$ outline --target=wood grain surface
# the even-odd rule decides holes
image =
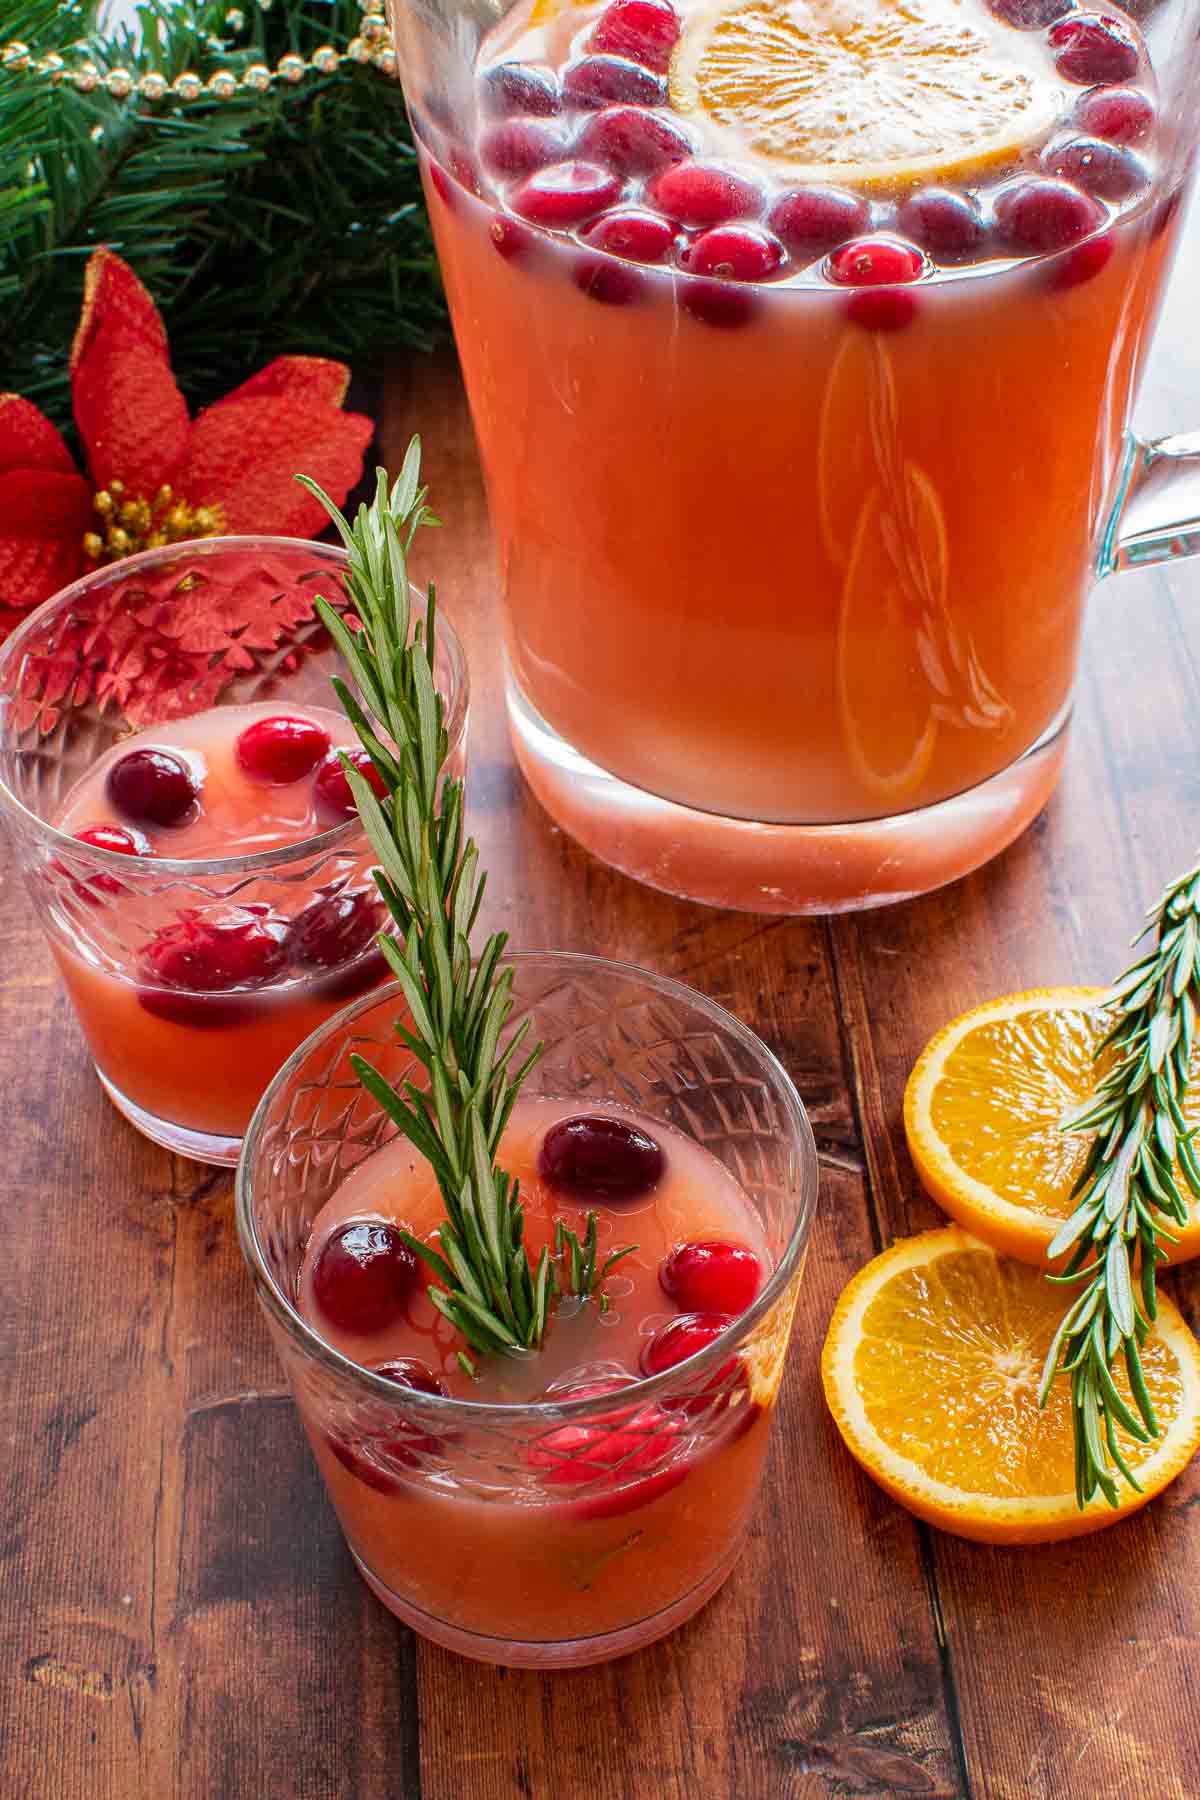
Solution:
[[[715,1601],[674,1639],[604,1669],[552,1676],[481,1669],[416,1640],[372,1599],[354,1573],[287,1397],[235,1245],[229,1177],[171,1157],[140,1139],[103,1100],[22,891],[6,867],[0,901],[0,1073],[9,1121],[0,1175],[0,1800],[803,1800],[1194,1800],[1200,1779],[1200,1467],[1134,1520],[1072,1547],[993,1552],[926,1530],[876,1490],[841,1449],[818,1392],[817,1351],[837,1290],[880,1244],[939,1221],[909,1166],[899,1117],[903,1080],[923,1041],[953,1013],[992,994],[1036,983],[1101,980],[1116,969],[1143,906],[1200,842],[1200,562],[1111,581],[1095,596],[1067,773],[1050,807],[1012,851],[968,882],[905,907],[830,923],[717,914],[642,891],[593,862],[550,824],[515,776],[501,717],[495,577],[477,459],[452,357],[396,369],[385,399],[382,446],[393,467],[411,429],[423,432],[431,490],[448,530],[428,536],[422,556],[466,640],[473,673],[471,819],[491,868],[489,925],[506,924],[522,945],[592,948],[686,978],[734,1009],[781,1054],[810,1109],[823,1163],[821,1205],[761,1513],[739,1571]],[[1152,431],[1200,425],[1200,364],[1193,323],[1200,282],[1200,231],[1189,233],[1140,411]],[[1171,1285],[1196,1327],[1200,1281],[1185,1270]]]

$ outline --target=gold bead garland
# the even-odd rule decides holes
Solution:
[[[266,93],[277,81],[295,87],[310,73],[329,75],[345,62],[371,66],[388,76],[395,75],[397,63],[391,33],[382,10],[383,0],[359,0],[363,15],[360,34],[351,40],[343,53],[326,43],[306,58],[291,51],[281,57],[273,70],[262,62],[250,64],[239,75],[230,70],[219,70],[206,81],[192,71],[184,71],[170,81],[156,70],[137,75],[125,67],[114,67],[103,73],[88,59],[69,69],[62,55],[53,52],[38,58],[27,43],[16,39],[0,46],[0,70],[22,71],[49,81],[54,87],[66,82],[85,95],[102,88],[113,100],[135,99],[155,104],[170,98],[187,104],[203,97],[226,102],[241,92]],[[245,12],[233,7],[225,14],[225,25],[235,34],[245,28]],[[254,0],[259,12],[270,12],[274,0]]]

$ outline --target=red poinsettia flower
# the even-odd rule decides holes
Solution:
[[[25,613],[92,566],[153,545],[220,533],[314,536],[329,523],[320,505],[293,479],[297,469],[312,475],[340,505],[357,481],[374,428],[369,418],[341,410],[349,372],[341,363],[309,356],[280,356],[224,398],[191,418],[170,367],[166,333],[155,303],[131,269],[114,252],[96,250],[87,264],[82,314],[70,356],[74,414],[87,455],[88,479],[78,472],[59,432],[32,403],[14,394],[0,394],[0,641]]]

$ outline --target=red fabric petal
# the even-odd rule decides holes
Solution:
[[[340,506],[361,475],[364,453],[374,433],[373,421],[363,415],[348,414],[314,399],[305,382],[295,392],[281,374],[284,391],[247,396],[242,388],[200,413],[194,423],[186,462],[177,479],[178,490],[193,504],[216,504],[222,508],[231,533],[261,532],[304,537],[318,534],[329,523],[323,508],[294,479],[298,470],[312,476]],[[246,386],[271,374],[271,366]],[[285,358],[281,364],[309,360]]]
[[[66,474],[75,474],[75,466],[67,446],[57,429],[34,404],[14,393],[0,394],[0,474],[13,469],[50,470]]]
[[[86,482],[78,475],[42,470],[20,470],[0,473],[0,637],[6,636],[25,613],[64,587],[83,570],[82,537],[92,519],[90,495]]]
[[[307,396],[312,403],[340,407],[349,384],[350,372],[345,364],[328,359],[301,355],[284,355],[276,358],[225,397],[225,401],[274,395]]]
[[[108,249],[98,249],[89,260],[86,271],[83,310],[70,356],[75,417],[87,450],[94,486],[103,487],[118,477],[131,493],[152,497],[162,483],[171,481],[186,452],[189,428],[187,407],[171,372],[166,333],[151,296],[129,267]]]

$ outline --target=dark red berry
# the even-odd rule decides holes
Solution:
[[[660,263],[667,258],[676,241],[676,229],[659,215],[633,208],[610,211],[587,227],[583,235],[588,243],[613,255],[646,264]]]
[[[865,329],[879,331],[893,331],[905,328],[916,318],[918,310],[918,298],[913,292],[905,288],[864,288],[851,295],[846,302],[846,316],[853,323]]]
[[[123,855],[148,856],[154,853],[144,836],[117,825],[99,824],[74,833],[75,839],[84,845]],[[56,874],[69,881],[79,898],[92,905],[101,904],[101,895],[118,895],[128,891],[125,884],[107,871],[101,871],[79,881],[57,860],[52,866]]]
[[[386,1431],[381,1434],[380,1445],[384,1455],[402,1464],[418,1466],[422,1454],[438,1454],[443,1448],[442,1439],[427,1430],[423,1421],[401,1417],[390,1418]],[[445,1383],[425,1364],[414,1358],[400,1358],[376,1366],[375,1373],[405,1389],[427,1395],[445,1398],[449,1394]]]
[[[816,186],[785,193],[773,206],[768,218],[768,225],[799,260],[810,260],[865,231],[869,223],[869,206],[861,197],[837,188]]]
[[[341,760],[341,754],[346,755],[351,763],[367,780],[377,797],[382,798],[387,794],[386,786],[365,749],[360,746],[344,751],[331,750],[318,769],[314,784],[314,792],[319,803],[326,813],[336,819],[344,819],[354,816],[356,810],[353,797]]]
[[[1075,109],[1074,116],[1079,125],[1089,134],[1115,144],[1132,145],[1142,142],[1149,134],[1155,121],[1155,108],[1149,97],[1138,89],[1122,87],[1099,88],[1082,96]]]
[[[458,184],[472,194],[478,196],[482,190],[478,168],[473,158],[460,148],[451,149],[448,159],[450,172]]]
[[[142,950],[139,959],[143,975],[168,987],[198,993],[258,988],[280,975],[285,965],[284,928],[280,922],[254,916],[222,923],[186,914],[158,930]]]
[[[779,240],[761,228],[749,225],[727,225],[713,228],[695,239],[686,253],[686,268],[692,273],[728,280],[751,281],[764,280],[778,272],[785,260],[785,252]]]
[[[1115,201],[1127,199],[1148,185],[1149,173],[1144,164],[1130,151],[1097,138],[1082,137],[1047,148],[1040,159],[1048,174],[1068,180],[1095,197]]]
[[[575,285],[590,298],[607,305],[622,306],[637,300],[641,294],[643,278],[634,270],[617,262],[600,257],[584,257],[576,264],[573,274]]]
[[[924,258],[914,246],[889,238],[881,237],[872,239],[861,238],[845,244],[831,254],[828,261],[828,273],[832,280],[843,285],[869,287],[906,283],[914,280],[922,273]]]
[[[1075,12],[1052,26],[1049,32],[1049,42],[1054,51],[1057,70],[1067,80],[1086,86],[1127,82],[1137,73],[1140,59],[1138,41],[1129,25],[1115,16],[1096,13]]]
[[[1061,290],[1081,285],[1100,273],[1110,260],[1114,246],[1111,232],[1088,238],[1064,254],[1053,259],[1047,271],[1047,277],[1051,287]]]
[[[454,187],[446,173],[438,163],[431,160],[428,165],[428,177],[431,188],[448,210],[454,210],[457,203]]]
[[[1076,0],[988,0],[991,10],[1007,23],[1020,30],[1042,30],[1073,9]]]
[[[492,221],[489,232],[492,243],[499,255],[506,260],[511,260],[526,251],[534,241],[533,234],[521,223],[507,216],[497,215]]]
[[[750,294],[724,282],[706,279],[696,279],[682,283],[679,292],[680,303],[684,310],[701,323],[721,329],[737,328],[748,322],[754,311],[756,302]]]
[[[235,758],[240,768],[253,779],[275,785],[290,784],[305,777],[327,753],[330,746],[329,733],[312,721],[299,716],[279,715],[255,721],[241,732],[235,742]]]
[[[985,229],[979,206],[973,199],[952,189],[932,187],[913,194],[901,204],[897,216],[897,224],[905,235],[943,261],[951,261],[970,256],[977,251],[985,236]]]
[[[369,890],[359,890],[327,895],[314,901],[291,921],[285,939],[285,949],[290,964],[303,969],[332,969],[357,957],[373,942],[383,918],[383,905]]]
[[[660,1181],[666,1161],[659,1143],[635,1123],[605,1114],[576,1116],[560,1120],[547,1131],[539,1153],[538,1172],[542,1179],[557,1188],[585,1197],[615,1201],[635,1199],[649,1192]]]
[[[998,226],[1006,240],[1015,247],[1030,252],[1046,252],[1065,248],[1087,235],[1104,219],[1103,209],[1092,199],[1067,183],[1057,180],[1032,178],[1020,182],[1004,191],[997,200],[995,209]]]
[[[592,163],[572,160],[551,166],[528,177],[513,193],[511,203],[515,211],[529,221],[547,227],[561,229],[578,225],[610,206],[619,196],[621,184],[610,172]]]
[[[613,0],[602,15],[592,35],[590,47],[595,51],[628,58],[662,73],[668,69],[672,52],[680,34],[680,20],[673,6],[666,0]]]
[[[762,206],[762,193],[754,183],[720,166],[689,159],[666,170],[650,185],[649,198],[668,217],[690,227],[707,227],[758,215]]]
[[[745,1246],[717,1240],[702,1240],[679,1245],[662,1262],[659,1273],[660,1283],[664,1291],[687,1313],[737,1315],[745,1311],[759,1290],[762,1274],[759,1258]]]
[[[652,175],[690,156],[693,146],[686,132],[662,115],[633,106],[612,106],[604,109],[586,121],[576,143],[577,155],[604,164],[620,175]]]
[[[404,1242],[395,1226],[381,1220],[350,1221],[334,1230],[319,1249],[312,1270],[312,1295],[323,1316],[336,1328],[364,1336],[377,1334],[398,1320],[420,1284],[418,1260]]]
[[[664,103],[668,96],[667,83],[663,77],[635,62],[617,56],[591,55],[568,67],[563,76],[563,96],[576,107],[599,108],[615,103],[655,106]]]
[[[728,1315],[704,1312],[682,1314],[662,1326],[644,1346],[641,1355],[641,1368],[647,1376],[658,1375],[676,1366],[712,1344],[733,1321]],[[731,1358],[712,1379],[710,1386],[721,1385],[736,1369],[736,1358]]]
[[[572,1505],[578,1517],[609,1517],[640,1507],[684,1478],[689,1468],[682,1460],[668,1467],[677,1452],[686,1421],[656,1405],[618,1404],[584,1422],[561,1425],[542,1435],[528,1447],[528,1460],[546,1482],[561,1486],[599,1486],[600,1493]],[[581,1399],[612,1392],[616,1401],[627,1382],[616,1379],[582,1385],[553,1394],[559,1400]]]
[[[482,159],[492,173],[506,179],[524,176],[563,157],[568,149],[568,134],[561,124],[535,118],[513,118],[494,125],[483,133],[479,146]]]
[[[380,1466],[374,1459],[372,1440],[356,1447],[331,1433],[325,1435],[326,1446],[342,1466],[352,1475],[374,1491],[386,1494],[395,1494],[402,1487],[402,1477]]]
[[[135,823],[166,828],[182,825],[193,816],[198,798],[198,791],[189,767],[180,757],[164,750],[143,748],[128,752],[114,763],[108,773],[106,785],[108,797],[114,808]]]
[[[448,1391],[445,1382],[430,1369],[428,1365],[415,1358],[399,1358],[375,1366],[375,1373],[408,1389],[432,1396],[447,1397]]]
[[[484,111],[494,117],[530,116],[551,117],[559,112],[561,103],[557,80],[550,71],[530,64],[510,62],[496,65],[485,72],[481,80],[481,100]]]

